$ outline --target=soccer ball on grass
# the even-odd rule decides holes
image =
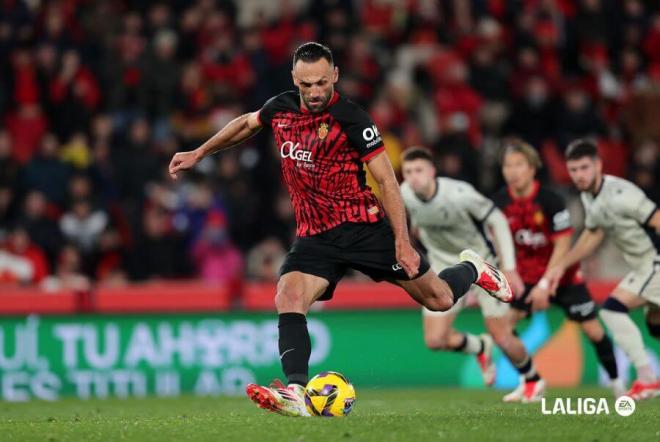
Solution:
[[[352,409],[356,399],[356,395],[354,387],[346,377],[339,373],[331,371],[325,371],[313,377],[308,383],[305,390],[305,401],[307,408],[311,415],[329,417],[339,417],[348,415]]]

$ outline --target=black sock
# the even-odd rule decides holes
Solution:
[[[540,377],[534,368],[531,356],[528,356],[522,364],[518,365],[514,364],[516,368],[520,375],[524,376],[525,381],[536,381],[540,380]]]
[[[602,366],[607,372],[610,379],[614,379],[618,378],[618,371],[612,343],[611,339],[605,334],[600,342],[592,342],[597,354],[597,356]]]
[[[456,347],[452,349],[453,351],[457,352],[461,352],[464,350],[467,345],[467,335],[463,334],[462,335],[462,340],[460,344]]]
[[[465,294],[466,294],[472,284],[477,281],[478,274],[474,265],[468,262],[462,262],[445,269],[440,272],[438,276],[445,281],[446,281],[452,291],[455,303]]]
[[[282,367],[289,384],[299,384],[305,386],[308,381],[308,365],[311,352],[311,341],[307,327],[307,323],[305,315],[298,313],[283,313],[279,315],[279,350]]]

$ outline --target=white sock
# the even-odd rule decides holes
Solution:
[[[465,345],[461,351],[468,354],[479,354],[482,350],[482,342],[480,337],[467,333],[464,334],[466,340]]]
[[[650,366],[650,361],[648,355],[645,350],[643,340],[639,329],[631,319],[627,313],[604,309],[600,311],[600,317],[610,331],[615,342],[627,355],[636,369],[638,378],[644,382],[654,382],[655,376]]]

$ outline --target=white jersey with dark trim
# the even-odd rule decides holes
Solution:
[[[604,175],[601,187],[595,195],[587,192],[581,192],[581,198],[586,212],[585,228],[592,229],[602,228],[607,235],[621,251],[626,262],[633,268],[646,266],[658,259],[657,234],[646,225],[658,206],[647,197],[641,189],[629,181],[609,175]]]
[[[489,260],[493,259],[494,254],[483,225],[484,221],[495,208],[494,203],[475,190],[473,186],[468,183],[448,178],[440,177],[436,179],[436,193],[427,201],[423,200],[413,192],[412,188],[405,182],[401,184],[401,193],[413,227],[418,229],[421,242],[427,250],[429,259],[433,268],[455,264],[461,251],[469,248],[485,257]]]

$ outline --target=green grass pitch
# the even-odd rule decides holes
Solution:
[[[162,399],[156,398],[120,400],[116,399],[83,401],[68,399],[57,402],[0,403],[0,441],[11,441],[169,441],[401,441],[454,440],[471,441],[490,440],[513,441],[557,440],[562,441],[660,441],[660,399],[637,403],[637,409],[631,417],[621,417],[615,413],[607,391],[599,388],[575,389],[554,389],[549,392],[547,403],[554,404],[554,397],[607,397],[611,415],[542,415],[540,404],[514,405],[500,403],[501,391],[442,389],[396,390],[388,389],[358,390],[358,399],[352,414],[345,418],[286,418],[259,410],[244,397],[220,398],[187,397]]]

